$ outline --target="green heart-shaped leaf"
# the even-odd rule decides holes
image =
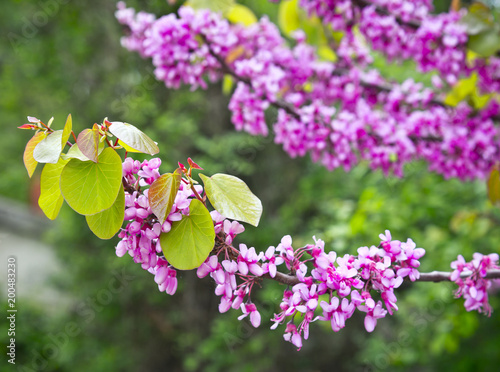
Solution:
[[[35,146],[33,153],[33,156],[35,160],[41,163],[48,163],[55,164],[58,162],[62,149],[62,142],[63,130],[59,130],[53,132]]]
[[[189,216],[183,216],[182,220],[173,223],[171,231],[160,236],[160,243],[165,257],[171,265],[178,269],[185,270],[193,269],[200,266],[206,259],[214,247],[215,237],[215,232],[213,222],[209,212],[203,204],[198,199],[193,199],[190,204],[190,211]]]
[[[99,213],[92,215],[85,216],[88,225],[90,229],[95,235],[101,239],[110,239],[118,232],[122,225],[124,220],[125,204],[125,196],[123,188],[120,188],[117,198],[111,207]]]
[[[63,197],[60,190],[60,183],[61,173],[63,169],[68,162],[68,160],[60,159],[57,164],[46,164],[43,169],[40,182],[40,196],[38,202],[39,205],[42,210],[49,219],[54,220],[57,216],[63,203]]]
[[[252,193],[244,181],[236,177],[225,174],[216,174],[211,177],[200,174],[205,186],[205,192],[211,203],[216,210],[225,217],[231,219],[246,222],[257,227],[262,213],[262,205],[260,199]]]
[[[78,213],[85,215],[90,215],[98,213],[111,207],[115,201],[121,187],[122,173],[122,166],[121,159],[114,149],[108,147],[102,151],[98,158],[98,164],[91,161],[83,161],[76,159],[71,159],[62,171],[60,184],[62,193],[67,203]]]
[[[182,176],[180,172],[176,171],[177,172],[164,174],[152,183],[149,189],[148,194],[149,202],[151,209],[158,219],[161,224],[164,222],[171,210],[180,185]]]
[[[136,151],[153,155],[159,152],[159,149],[156,143],[149,137],[144,133],[131,124],[120,122],[112,122],[109,126],[109,131],[121,141],[128,146]]]

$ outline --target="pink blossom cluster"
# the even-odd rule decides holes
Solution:
[[[369,332],[373,331],[377,323],[377,319],[383,318],[387,313],[391,314],[398,309],[394,289],[399,287],[407,275],[413,282],[419,278],[419,260],[425,253],[424,249],[416,247],[415,243],[410,239],[406,242],[392,240],[390,232],[386,230],[385,234],[380,235],[382,241],[378,247],[358,247],[358,257],[347,254],[341,257],[333,251],[325,252],[323,240],[315,239],[315,244],[293,250],[290,236],[284,237],[277,249],[289,270],[295,273],[300,282],[284,292],[283,300],[280,305],[281,312],[272,319],[275,323],[271,328],[275,329],[280,323],[286,323],[284,339],[294,344],[299,350],[302,346],[302,338],[307,339],[309,335],[309,324],[317,320],[327,321],[331,323],[332,330],[336,332],[345,327],[345,323],[353,314],[356,309],[365,313],[365,329]],[[299,324],[295,324],[295,317],[302,319]],[[311,258],[303,259],[306,252]],[[372,291],[377,295],[374,299]],[[312,271],[309,267],[312,262]],[[325,296],[329,299],[324,301]]]
[[[470,74],[465,62],[467,37],[466,27],[458,22],[463,14],[453,12],[436,15],[429,13],[432,9],[432,1],[396,0],[351,1],[347,0],[301,0],[300,4],[311,14],[318,15],[325,24],[331,25],[334,30],[345,32],[350,37],[345,40],[356,40],[352,37],[354,26],[359,25],[359,29],[364,37],[370,44],[373,49],[384,53],[389,60],[396,59],[414,59],[421,71],[425,72],[433,70],[437,70],[448,83],[455,84],[460,76]]]
[[[413,282],[419,278],[419,259],[426,253],[422,248],[418,248],[410,238],[406,243],[391,239],[390,231],[386,231],[385,235],[380,235],[382,241],[378,247],[362,247],[358,249],[358,256],[346,255],[338,258],[335,252],[325,252],[324,241],[315,238],[315,243],[295,250],[292,246],[292,238],[288,235],[283,238],[277,247],[270,246],[265,252],[256,253],[255,248],[240,244],[239,249],[227,244],[214,255],[210,256],[197,270],[198,277],[202,278],[208,275],[216,282],[215,293],[222,298],[218,307],[221,313],[240,308],[243,314],[238,319],[249,317],[252,325],[258,327],[261,322],[261,316],[256,305],[251,299],[253,286],[265,276],[272,278],[282,274],[277,272],[277,267],[284,264],[289,273],[295,278],[294,284],[285,289],[282,301],[280,305],[281,312],[274,315],[272,329],[276,329],[281,324],[286,323],[284,339],[292,343],[300,350],[303,340],[309,337],[309,324],[318,320],[330,322],[332,330],[336,332],[345,327],[345,323],[353,314],[356,309],[365,313],[365,327],[368,332],[372,332],[376,326],[377,320],[398,309],[394,289],[399,287],[406,276]],[[216,212],[212,212],[216,230],[232,238],[236,232],[244,230],[239,223],[226,220]]]
[[[157,78],[172,88],[184,83],[194,88],[206,86],[206,79],[213,80],[230,73],[238,82],[229,104],[236,130],[244,130],[254,135],[268,135],[269,129],[264,116],[269,106],[278,107],[277,119],[272,128],[276,141],[292,157],[309,155],[330,170],[340,167],[349,170],[360,162],[367,162],[371,168],[402,175],[405,163],[421,159],[427,161],[431,170],[448,177],[464,179],[486,178],[494,164],[500,160],[500,133],[494,122],[500,113],[500,105],[494,100],[476,113],[465,101],[455,108],[437,103],[435,91],[411,80],[398,84],[388,84],[378,72],[352,59],[346,62],[353,49],[364,55],[363,47],[354,45],[355,35],[346,43],[345,57],[336,63],[319,60],[313,47],[305,43],[305,35],[302,31],[295,32],[295,46],[290,48],[275,26],[266,17],[248,27],[230,24],[219,15],[205,10],[196,12],[189,8],[181,7],[178,16],[171,14],[152,22],[145,15],[132,17],[134,11],[121,4],[117,14],[118,20],[130,28],[131,34],[124,39],[126,47],[152,58]],[[460,46],[465,42],[455,14],[434,16],[429,13],[430,1],[377,1],[375,5],[386,8],[400,19],[420,22],[419,30],[426,35],[419,48],[427,51],[420,56],[408,50],[405,55],[420,59],[421,69],[438,68],[447,77],[464,71],[465,56]],[[375,11],[373,7],[358,6],[360,2],[328,0],[302,2],[306,8],[333,22],[349,24],[353,19],[362,23],[361,12]],[[480,87],[487,92],[498,91],[499,79],[494,57],[491,63],[476,61]],[[416,41],[408,42],[392,37],[386,42],[414,45]],[[442,86],[437,75],[434,80],[436,87]],[[399,59],[402,51],[390,52]],[[432,49],[443,44],[439,52]],[[142,42],[126,42],[131,38]],[[368,32],[376,32],[375,25]],[[362,60],[369,61],[368,54]],[[381,22],[378,29],[387,23]]]
[[[473,261],[466,262],[463,256],[459,255],[456,261],[451,262],[451,268],[455,270],[451,274],[450,280],[455,282],[459,287],[456,293],[456,298],[463,297],[465,300],[464,305],[467,311],[477,310],[479,312],[483,312],[490,316],[492,310],[488,300],[488,291],[492,286],[492,280],[486,279],[487,271],[491,269],[499,269],[498,260],[499,262],[499,255],[495,253],[485,255],[478,253],[473,253]]]
[[[215,81],[220,75],[220,67],[215,57],[212,56],[206,43],[198,38],[202,35],[218,55],[226,55],[237,41],[227,22],[222,22],[217,14],[208,11],[196,12],[191,7],[182,7],[179,11],[179,17],[169,14],[158,19],[153,15],[140,12],[135,16],[135,11],[130,8],[126,8],[124,2],[119,2],[116,16],[119,22],[128,26],[131,34],[122,39],[122,44],[125,48],[138,52],[144,57],[151,57],[155,68],[154,72],[157,79],[165,82],[166,86],[172,88],[178,88],[182,84],[187,84],[195,88],[199,86],[206,88],[205,75]]]
[[[216,211],[211,212],[218,240],[222,239],[222,249],[218,250],[216,255],[209,256],[206,260],[197,270],[198,277],[202,278],[208,275],[216,282],[215,294],[221,297],[219,312],[224,313],[232,308],[236,309],[240,308],[243,314],[239,318],[240,320],[248,316],[252,325],[257,328],[261,322],[261,316],[256,306],[251,300],[251,294],[254,284],[259,281],[262,276],[268,275],[273,279],[277,272],[277,266],[283,262],[282,258],[276,257],[274,247],[269,247],[266,252],[257,253],[254,247],[249,248],[244,244],[240,244],[238,250],[231,245],[235,236],[243,232],[244,228],[239,222],[226,219]],[[238,284],[236,274],[242,283]],[[219,263],[219,257],[224,259]]]
[[[124,219],[127,223],[117,236],[121,239],[116,248],[116,255],[121,257],[128,253],[136,263],[140,263],[142,268],[154,275],[160,291],[172,295],[176,292],[177,286],[176,271],[163,256],[159,238],[161,233],[167,233],[171,230],[172,222],[181,220],[183,215],[189,215],[189,206],[194,193],[185,183],[181,182],[180,187],[175,199],[173,207],[164,223],[160,224],[150,208],[148,197],[148,189],[139,192],[141,187],[149,187],[160,175],[158,171],[161,161],[158,157],[140,162],[127,157],[123,163],[123,176],[127,183],[137,190],[132,192],[125,191],[125,214]],[[196,191],[202,194],[202,186],[196,185]]]

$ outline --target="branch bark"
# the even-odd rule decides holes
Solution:
[[[416,281],[423,282],[435,282],[450,281],[450,277],[453,272],[435,271],[425,273],[420,273],[420,278]],[[296,276],[279,272],[277,272],[275,278],[271,278],[268,273],[264,277],[271,279],[286,285],[292,286],[301,282]],[[486,279],[500,279],[500,269],[495,269],[487,271]],[[469,277],[473,272],[464,272],[461,276],[462,279]],[[404,279],[409,281],[408,277]]]
[[[451,272],[435,271],[427,273],[420,273],[420,277],[417,281],[428,282],[433,282],[450,281]],[[492,269],[487,272],[486,279],[500,279],[500,269]],[[470,271],[468,272],[463,272],[461,275],[461,279],[466,278],[473,274]]]

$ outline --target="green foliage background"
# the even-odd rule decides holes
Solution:
[[[296,248],[311,241],[313,234],[325,240],[328,247],[342,253],[354,253],[358,246],[376,244],[379,233],[388,228],[398,240],[410,237],[428,252],[422,262],[422,271],[446,270],[460,252],[469,260],[473,252],[498,252],[500,213],[487,203],[485,182],[462,183],[427,173],[425,164],[415,163],[406,167],[404,180],[385,176],[362,165],[347,174],[340,170],[330,173],[306,159],[290,159],[268,138],[259,138],[235,131],[229,121],[227,98],[218,84],[205,91],[170,91],[154,79],[150,63],[120,47],[121,28],[114,19],[115,1],[2,1],[0,55],[0,150],[0,195],[28,203],[33,197],[37,177],[30,181],[22,165],[22,151],[30,134],[16,129],[29,114],[46,121],[53,115],[58,129],[70,112],[76,133],[105,117],[135,124],[160,144],[163,173],[172,171],[177,162],[190,156],[206,169],[206,174],[225,172],[243,178],[263,202],[264,212],[260,227],[247,226],[240,240],[261,250],[278,243],[283,235],[292,234]],[[43,352],[52,335],[58,335],[72,321],[82,331],[67,342],[41,371],[227,371],[412,370],[495,370],[500,363],[500,302],[494,294],[490,300],[495,310],[491,318],[463,310],[463,300],[453,300],[453,285],[424,283],[405,285],[398,293],[400,310],[395,316],[380,320],[374,333],[365,333],[361,316],[355,316],[340,333],[333,333],[327,324],[313,324],[310,339],[299,353],[282,339],[282,329],[271,332],[269,319],[277,309],[283,288],[271,282],[258,292],[263,322],[259,330],[237,320],[238,311],[218,315],[217,302],[210,279],[198,280],[194,272],[180,272],[178,293],[172,297],[159,292],[152,276],[131,261],[130,257],[117,258],[114,251],[116,240],[100,241],[87,228],[83,217],[64,207],[59,218],[42,238],[54,245],[66,272],[53,280],[53,285],[71,299],[69,306],[55,310],[35,302],[24,301],[18,320],[19,328],[17,355],[18,366],[32,371],[35,352]],[[106,305],[91,306],[90,302],[122,271],[133,277]],[[127,4],[159,15],[174,10],[164,0],[146,2],[132,1]],[[260,15],[266,13],[276,20],[277,6],[262,0],[246,2]],[[385,73],[397,80],[409,69],[389,69]],[[8,370],[2,359],[0,370]]]

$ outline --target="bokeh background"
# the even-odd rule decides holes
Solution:
[[[173,170],[178,161],[191,157],[210,173],[225,172],[243,178],[264,203],[264,214],[259,228],[247,227],[240,240],[261,250],[278,243],[283,235],[291,234],[297,247],[312,241],[314,235],[326,241],[326,245],[340,254],[354,253],[358,246],[377,244],[378,234],[389,228],[396,239],[412,238],[428,251],[422,262],[422,271],[446,270],[460,252],[469,260],[473,252],[499,252],[500,232],[500,212],[487,202],[485,181],[461,183],[426,172],[426,164],[416,163],[407,166],[404,178],[386,177],[362,165],[347,173],[341,170],[330,172],[306,159],[291,159],[269,138],[255,137],[235,131],[229,120],[228,99],[219,83],[204,91],[168,90],[153,78],[151,63],[120,47],[121,28],[114,18],[115,0],[44,0],[38,1],[2,0],[0,15],[0,216],[1,296],[6,299],[6,257],[13,254],[18,260],[16,367],[9,365],[2,350],[0,371],[357,371],[394,370],[417,371],[497,371],[500,364],[500,302],[497,294],[491,296],[492,318],[464,311],[463,300],[454,300],[454,285],[425,283],[406,284],[397,292],[400,310],[392,317],[381,319],[372,335],[364,330],[362,317],[354,316],[340,333],[333,333],[327,324],[314,324],[301,352],[296,351],[294,346],[282,340],[283,329],[269,330],[271,316],[278,309],[283,287],[271,282],[257,292],[264,324],[258,329],[237,320],[238,310],[220,315],[210,279],[199,280],[193,272],[180,272],[178,293],[171,297],[158,291],[152,276],[133,263],[128,255],[119,259],[115,254],[116,239],[101,241],[90,233],[83,218],[64,206],[56,222],[48,222],[37,209],[37,191],[41,166],[30,180],[22,164],[22,152],[31,134],[17,129],[30,114],[46,122],[53,115],[55,128],[61,128],[68,113],[73,115],[73,128],[77,132],[106,117],[135,124],[160,143],[163,173]],[[395,67],[376,58],[385,75],[398,81],[410,76],[425,82],[429,79],[416,73],[411,63]],[[174,11],[176,6],[157,0],[145,2],[129,1],[128,5],[160,15]],[[265,0],[243,1],[259,16],[266,14],[276,21],[278,6]],[[2,346],[7,340],[5,315],[0,316]],[[447,9],[448,1],[437,1],[438,9]],[[277,114],[270,109],[270,121]]]

